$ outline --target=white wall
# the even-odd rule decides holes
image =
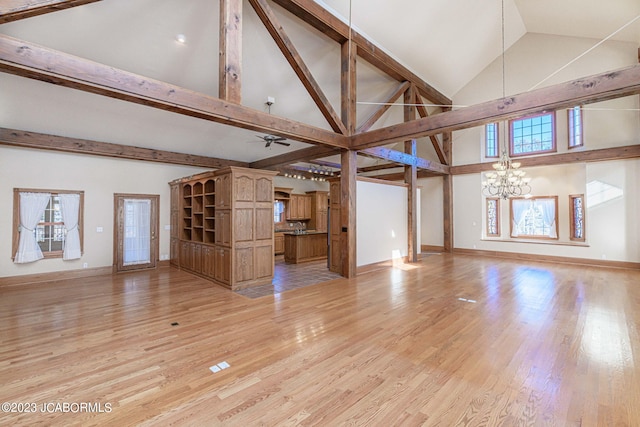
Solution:
[[[421,245],[438,246],[443,246],[444,242],[443,213],[443,181],[442,177],[427,178],[419,179],[418,184],[421,188],[420,213],[419,217],[420,225],[419,241]]]
[[[5,208],[5,214],[0,216],[0,277],[80,269],[85,262],[89,268],[111,266],[113,262],[113,203],[114,193],[160,194],[160,230],[159,235],[160,255],[168,255],[170,231],[164,228],[169,224],[169,181],[203,171],[203,169],[146,162],[114,159],[92,156],[81,156],[70,154],[12,148],[0,145],[0,202]],[[24,188],[84,191],[84,252],[81,259],[69,261],[58,259],[45,259],[27,264],[13,264],[12,259],[12,222],[13,188]],[[97,233],[97,227],[103,227],[103,232]]]
[[[640,170],[640,159],[594,163],[578,163],[525,169],[531,178],[532,196],[558,196],[559,244],[527,243],[509,238],[509,202],[501,202],[501,239],[484,239],[485,202],[481,192],[482,174],[456,175],[453,180],[454,206],[454,248],[460,248],[633,262],[640,262],[638,217],[637,212],[640,196],[637,186]],[[506,81],[507,95],[526,91],[593,45],[596,41],[592,40],[536,34],[527,34],[508,51],[506,57]],[[608,148],[640,143],[640,116],[638,112],[639,96],[632,96],[584,106],[584,147],[569,150],[567,146],[567,120],[565,110],[556,113],[557,153],[563,153]],[[545,82],[544,86],[637,64],[637,45],[619,42],[607,42]],[[571,244],[569,240],[569,194],[586,194],[588,204],[587,184],[595,180],[617,187],[623,191],[623,197],[586,209],[586,241],[584,245]],[[454,104],[472,104],[501,97],[501,60],[496,60],[454,97]],[[455,165],[468,164],[496,160],[483,158],[484,126],[453,133],[453,159]],[[501,126],[501,148],[506,134]]]
[[[408,195],[406,187],[402,186],[384,184],[358,180],[357,185],[357,266],[360,266],[407,256],[408,242],[407,230],[408,210],[407,201]]]

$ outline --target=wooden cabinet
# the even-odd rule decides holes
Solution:
[[[303,234],[285,233],[285,252],[284,257],[286,263],[299,263],[323,259],[327,257],[327,232],[312,232]]]
[[[309,220],[311,217],[312,201],[310,196],[306,195],[291,194],[288,204],[286,214],[286,219],[292,221]]]
[[[284,234],[282,233],[275,233],[274,238],[274,254],[277,255],[284,254],[285,252],[285,241]]]
[[[179,246],[180,228],[180,186],[176,183],[170,184],[170,262],[171,266],[179,267],[179,256],[180,250]]]
[[[324,191],[314,191],[307,193],[310,199],[310,211],[311,209],[310,220],[306,228],[323,232],[327,232],[328,210],[328,192]]]
[[[270,283],[273,277],[273,254],[274,250],[273,221],[273,177],[276,172],[234,167],[228,167],[217,171],[203,173],[171,182],[172,264],[214,281],[232,289],[238,289]]]
[[[229,287],[231,286],[231,279],[230,275],[231,267],[231,251],[229,248],[221,247],[216,247],[214,250],[214,255],[215,273],[214,278],[216,281]]]

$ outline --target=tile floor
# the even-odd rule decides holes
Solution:
[[[341,276],[328,270],[326,260],[316,261],[297,264],[286,264],[282,255],[275,258],[275,264],[274,277],[271,284],[239,290],[234,292],[249,298],[258,298],[264,296],[271,295],[306,286],[340,278]]]

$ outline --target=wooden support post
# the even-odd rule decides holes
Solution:
[[[419,220],[417,217],[417,167],[414,161],[413,165],[408,165],[404,167],[405,176],[404,180],[408,187],[408,220],[407,224],[408,242],[408,262],[417,262],[418,258],[417,256],[418,250],[417,224]],[[413,106],[415,99],[413,85],[404,92],[404,121],[407,122],[416,119],[416,110]],[[415,139],[404,141],[404,152],[415,158],[417,155],[417,144]]]
[[[351,41],[348,40],[341,45],[341,119],[347,130],[347,135],[350,136],[355,133],[356,115],[356,47]]]
[[[443,246],[445,252],[452,252],[453,248],[453,182],[452,184],[453,176],[454,175],[448,174],[443,176],[443,223],[444,233]],[[452,165],[452,132],[445,132],[443,135],[443,150],[446,156],[447,164]]]
[[[242,36],[242,0],[220,0],[219,65],[219,98],[223,100],[239,104],[241,103]]]
[[[357,175],[357,151],[346,150],[341,153],[341,173],[340,177],[341,199],[340,213],[341,241],[342,275],[347,278],[356,276],[357,256],[356,212],[356,197]]]

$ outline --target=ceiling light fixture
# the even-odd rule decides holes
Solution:
[[[499,197],[506,200],[511,197],[515,197],[524,196],[530,193],[531,189],[529,183],[531,179],[523,176],[527,173],[519,168],[521,163],[517,162],[512,162],[504,150],[500,161],[492,165],[494,172],[486,173],[486,181],[483,181],[483,194],[488,197]]]
[[[186,42],[186,36],[183,34],[177,34],[175,38],[177,42],[181,44],[185,44]]]
[[[492,165],[494,171],[485,174],[486,180],[482,182],[482,193],[488,197],[499,197],[502,199],[507,199],[513,197],[526,196],[531,192],[531,188],[529,184],[531,179],[524,177],[525,172],[519,169],[521,163],[512,161],[504,149],[500,160]],[[502,94],[503,100],[506,96],[505,47],[505,23],[504,0],[502,0],[501,16],[502,68]],[[502,134],[506,136],[504,120],[502,121]]]

